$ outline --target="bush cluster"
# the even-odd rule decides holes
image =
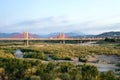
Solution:
[[[54,63],[56,62],[43,63],[41,61],[37,60],[25,60],[21,59],[5,58],[0,58],[0,79],[3,80],[120,80],[120,77],[115,75],[114,73],[110,71],[106,72],[98,72],[97,68],[95,66],[89,65],[75,65],[71,63],[67,62],[62,62]]]

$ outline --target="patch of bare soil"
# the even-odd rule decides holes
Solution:
[[[104,71],[109,71],[110,70],[115,71],[115,69],[119,68],[115,65],[118,63],[120,63],[120,57],[116,55],[95,55],[94,57],[90,56],[87,63],[85,64],[91,65],[93,65],[97,67],[99,71],[103,72]],[[73,63],[78,64],[76,65],[80,64],[84,64],[83,62],[79,62],[77,58],[71,60],[73,60]]]
[[[120,57],[119,57],[116,55],[95,55],[95,58],[99,60],[98,64],[99,63],[111,64],[115,64],[119,62],[120,62]]]
[[[120,62],[120,57],[116,55],[96,55],[92,58],[90,58],[91,63],[89,63],[87,63],[93,65],[97,66],[99,71],[104,71],[113,70],[113,72],[116,68],[117,70],[117,68],[116,64]],[[94,63],[91,62],[96,62]]]

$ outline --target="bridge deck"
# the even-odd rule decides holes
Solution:
[[[0,38],[0,41],[8,40],[6,41],[14,40],[18,41],[23,40],[84,40],[82,41],[86,40],[90,40],[93,41],[91,40],[95,41],[99,40],[103,40],[103,38]]]

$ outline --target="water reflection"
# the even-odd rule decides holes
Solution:
[[[111,70],[114,71],[116,70],[113,68],[108,68],[102,67],[98,67],[98,70],[101,72],[106,72]]]
[[[19,49],[17,49],[15,53],[15,57],[18,58],[23,58],[23,52]]]

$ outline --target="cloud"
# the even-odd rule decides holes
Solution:
[[[79,19],[76,19],[68,17],[61,16],[59,17],[51,17],[43,18],[32,20],[28,20],[13,24],[7,25],[2,25],[1,29],[0,30],[2,32],[19,32],[28,31],[34,33],[40,34],[44,34],[54,32],[66,32],[77,31],[86,33],[95,34],[100,33],[104,31],[120,30],[120,23],[116,23],[108,24],[110,23],[104,24],[103,21],[99,20],[93,20],[81,22]]]

